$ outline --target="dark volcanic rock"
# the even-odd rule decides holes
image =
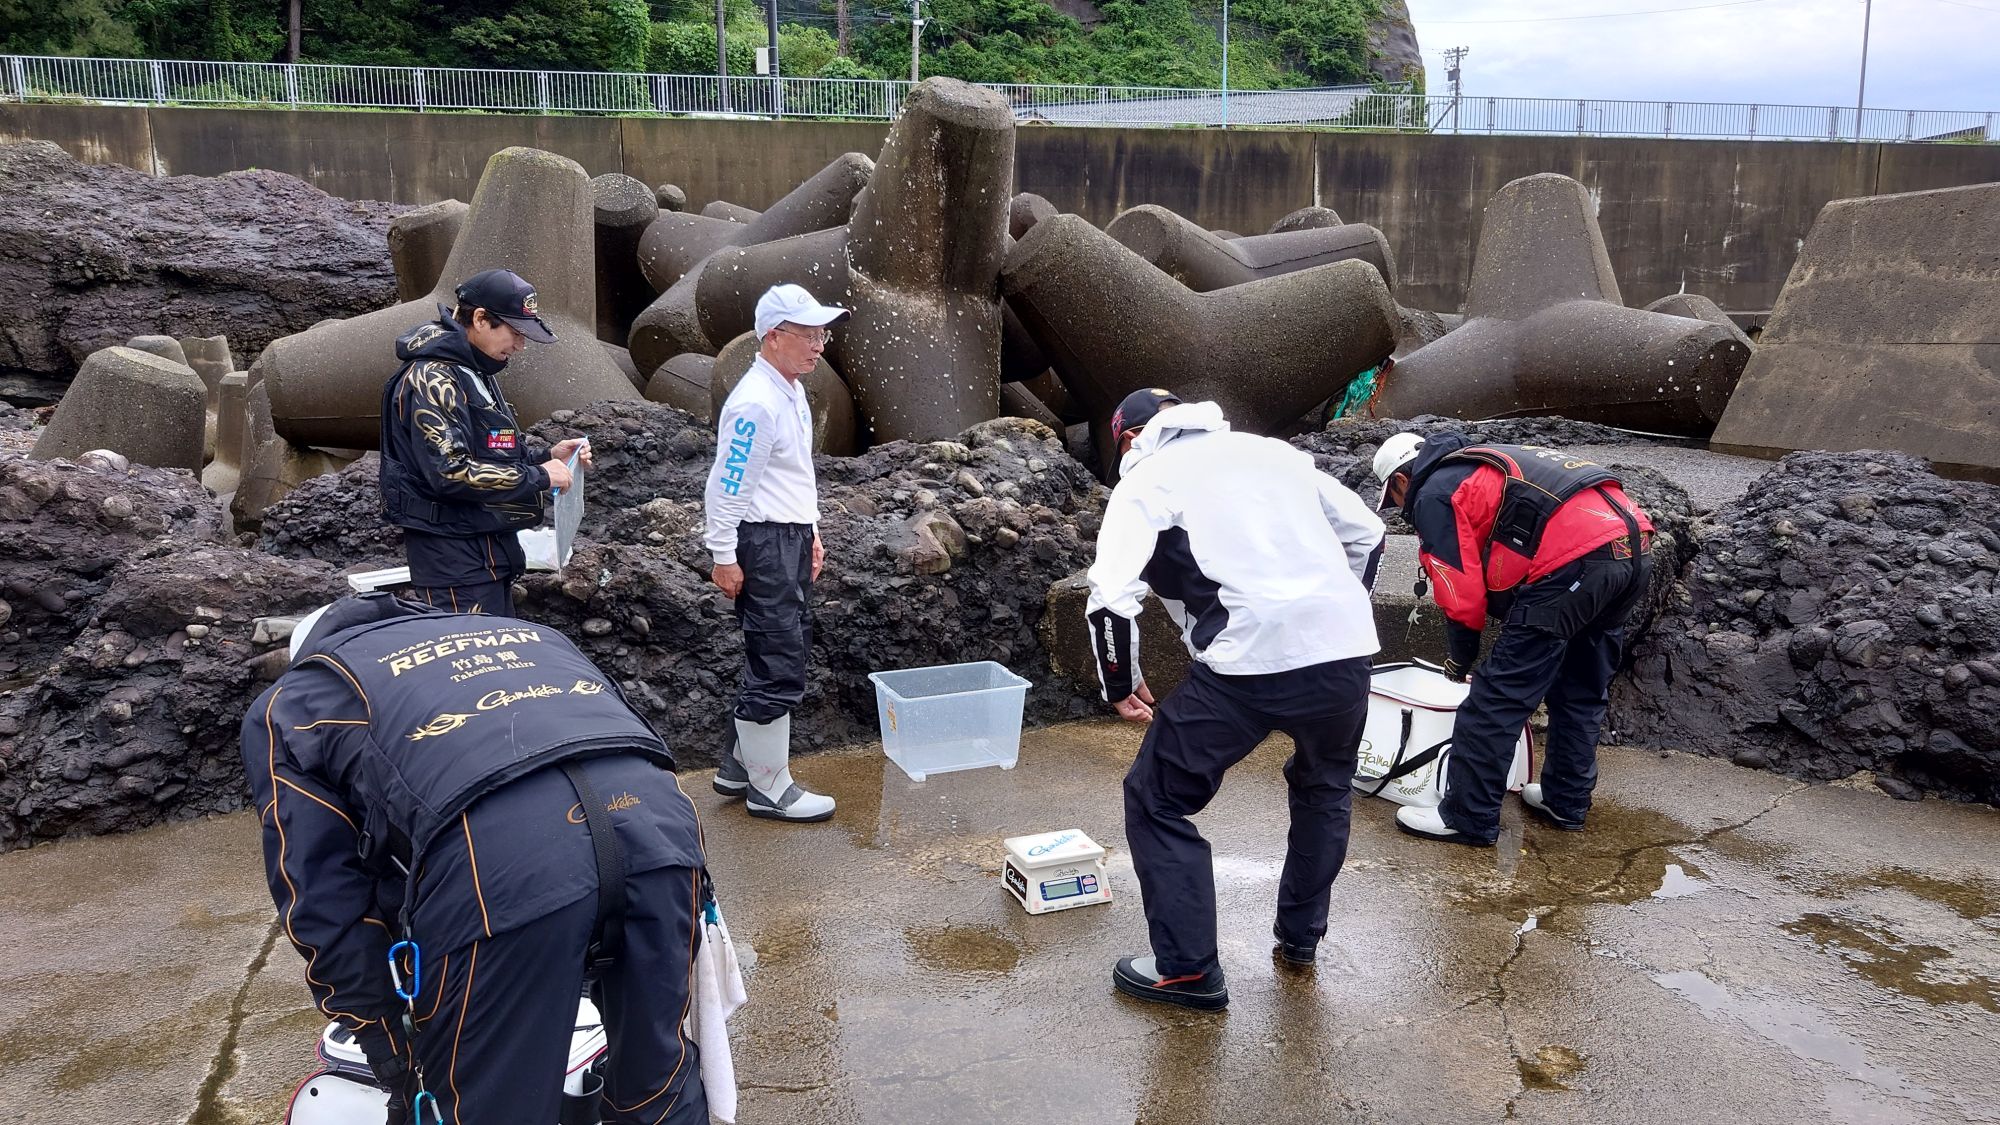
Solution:
[[[2000,802],[2000,594],[2000,486],[1940,480],[1922,460],[1898,453],[1794,453],[1751,489],[1744,498],[1715,512],[1669,608],[1637,651],[1632,673],[1614,689],[1611,724],[1623,741],[1745,759],[1761,757],[1783,773],[1825,780],[1866,770],[1953,798]]]
[[[857,458],[817,458],[827,562],[813,599],[815,634],[807,697],[792,727],[797,748],[816,749],[875,737],[876,710],[868,671],[992,659],[1037,683],[1027,702],[1030,720],[1066,719],[1084,704],[1052,676],[1035,632],[1049,584],[1089,563],[1106,493],[1062,448],[1060,437],[1032,420],[1000,419],[973,427],[954,441],[884,444]],[[521,614],[560,627],[614,677],[689,763],[710,763],[741,673],[741,642],[728,602],[707,580],[709,557],[701,542],[701,490],[714,450],[714,434],[679,410],[651,403],[615,403],[555,417],[535,432],[545,440],[576,432],[590,434],[597,468],[587,486],[586,539],[563,575],[530,575]]]
[[[341,201],[289,175],[271,171],[236,172],[217,177],[155,177],[118,165],[84,165],[46,141],[0,144],[0,310],[0,365],[66,382],[87,354],[149,332],[181,337],[226,334],[243,355],[254,355],[273,339],[308,328],[319,320],[357,315],[392,304],[397,293],[386,242],[387,225],[403,205]]]
[[[95,613],[94,603],[112,585],[113,573],[124,560],[218,539],[223,520],[219,504],[187,472],[134,466],[124,471],[92,469],[66,460],[40,461],[0,457],[0,606],[0,683],[39,674],[69,645]]]
[[[339,472],[327,474],[306,481],[267,509],[260,527],[259,548],[270,553],[295,558],[317,558],[343,570],[383,568],[404,565],[402,530],[384,521],[379,486],[380,454],[371,451]]]
[[[340,594],[342,584],[326,564],[279,559],[240,548],[178,541],[125,560],[106,576],[87,623],[33,685],[0,698],[0,776],[0,850],[62,835],[102,833],[241,807],[247,798],[239,750],[239,727],[256,693],[284,667],[282,648],[252,643],[252,620],[261,615],[303,612]]]
[[[1007,417],[975,426],[953,441],[887,443],[855,458],[817,458],[827,564],[814,596],[815,635],[807,698],[794,723],[795,746],[808,751],[874,738],[876,710],[868,671],[992,659],[1037,683],[1027,702],[1030,720],[1068,719],[1088,705],[1053,676],[1036,634],[1050,584],[1090,563],[1106,492],[1041,423]],[[708,581],[710,558],[702,543],[702,491],[715,448],[714,432],[681,410],[650,402],[608,402],[556,414],[531,430],[544,443],[582,434],[591,440],[595,467],[586,484],[586,512],[575,554],[563,574],[531,573],[522,584],[519,615],[560,629],[613,676],[690,764],[709,764],[742,671],[742,646],[729,603]],[[373,457],[299,488],[265,518],[266,549],[344,566],[397,564],[401,549],[381,527]]]

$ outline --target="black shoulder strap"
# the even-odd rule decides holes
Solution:
[[[558,765],[578,795],[594,850],[598,882],[597,908],[586,970],[594,975],[616,960],[622,952],[626,870],[625,860],[605,806],[583,773],[581,762],[569,761]]]

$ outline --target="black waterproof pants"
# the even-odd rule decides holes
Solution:
[[[1290,813],[1288,847],[1278,889],[1277,926],[1288,942],[1314,943],[1325,933],[1332,885],[1344,862],[1349,835],[1353,771],[1366,717],[1371,668],[1367,658],[1354,658],[1264,675],[1221,676],[1199,662],[1159,708],[1124,783],[1126,831],[1158,970],[1165,976],[1203,974],[1219,966],[1212,850],[1188,818],[1206,807],[1220,787],[1225,772],[1277,730],[1291,735],[1296,748],[1284,766]]]
[[[515,616],[511,581],[525,571],[525,559],[514,532],[455,537],[404,529],[406,557],[411,571],[412,588],[409,599],[454,612]]]
[[[426,1084],[448,1125],[490,1125],[501,1122],[550,1123],[557,1122],[574,1019],[583,984],[585,952],[596,917],[595,893],[532,922],[437,956],[426,951],[416,1046]],[[605,1070],[604,1121],[610,1125],[707,1125],[709,1118],[700,1075],[698,1048],[680,1028],[692,996],[692,962],[699,939],[699,870],[667,866],[628,877],[623,954],[596,985],[593,996],[605,1021],[610,1050]]]
[[[794,710],[803,699],[812,638],[809,606],[812,588],[812,546],[815,528],[804,524],[748,523],[738,526],[737,561],[744,573],[743,589],[735,601],[735,615],[745,641],[745,673],[733,712],[735,718],[758,723],[769,722]]]
[[[1489,842],[1497,837],[1500,807],[1518,735],[1537,707],[1546,701],[1550,718],[1541,771],[1544,801],[1554,815],[1581,822],[1589,808],[1597,775],[1596,747],[1607,706],[1609,686],[1622,655],[1625,621],[1650,581],[1650,554],[1620,560],[1606,547],[1518,590],[1494,648],[1472,673],[1469,696],[1457,711],[1441,815],[1448,826],[1470,838]]]

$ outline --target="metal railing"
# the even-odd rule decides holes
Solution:
[[[577,114],[738,115],[769,117],[892,119],[912,86],[908,81],[714,76],[81,58],[1,55],[0,96],[19,102],[431,110]],[[1252,91],[1143,87],[988,85],[1008,98],[1019,120],[1076,125],[1287,125],[1405,132],[1870,141],[2000,141],[2000,112],[1868,109],[1857,122],[1854,108],[1668,101],[1451,97],[1353,87]]]

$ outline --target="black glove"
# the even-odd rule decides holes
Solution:
[[[377,1029],[365,1029],[356,1036],[368,1058],[370,1069],[378,1086],[388,1094],[386,1125],[413,1125],[413,1104],[420,1090],[419,1079],[408,1057],[390,1049],[388,1037]]]
[[[1447,656],[1442,664],[1445,676],[1454,683],[1466,683],[1469,677],[1470,669]]]

